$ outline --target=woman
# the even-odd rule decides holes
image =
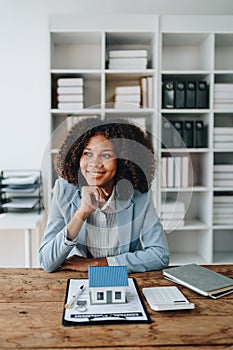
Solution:
[[[79,271],[87,271],[89,265],[126,265],[129,272],[137,272],[161,269],[167,266],[169,262],[169,254],[163,229],[153,205],[151,190],[151,185],[155,173],[156,165],[152,143],[149,135],[138,127],[123,119],[116,121],[101,122],[98,118],[85,118],[75,125],[67,137],[59,153],[56,168],[59,177],[55,184],[50,212],[46,229],[39,252],[41,265],[48,272],[67,269]]]

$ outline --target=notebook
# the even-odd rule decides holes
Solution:
[[[163,270],[163,274],[165,278],[184,286],[204,296],[208,296],[214,299],[216,299],[225,295],[233,292],[233,279],[225,276],[219,273],[213,271],[209,269],[193,263],[176,267],[165,269]]]

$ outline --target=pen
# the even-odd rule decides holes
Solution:
[[[72,308],[73,305],[75,301],[78,297],[83,291],[85,289],[85,285],[84,284],[80,286],[76,294],[74,294],[71,298],[68,303],[65,304],[65,308],[68,309]]]

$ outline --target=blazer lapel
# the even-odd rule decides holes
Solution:
[[[117,210],[116,215],[117,225],[119,233],[120,251],[120,253],[124,253],[129,251],[129,247],[131,242],[132,222],[133,217],[134,203],[131,201],[116,201],[116,208]]]

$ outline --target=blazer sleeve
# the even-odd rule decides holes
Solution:
[[[40,246],[39,253],[40,263],[43,269],[48,272],[52,272],[56,270],[64,261],[74,247],[74,245],[69,245],[65,244],[65,239],[67,232],[66,225],[67,227],[67,219],[66,214],[69,210],[68,205],[68,201],[64,193],[64,187],[62,181],[57,180],[54,187],[53,192],[53,198],[51,203],[51,207],[44,235]]]
[[[169,262],[169,251],[164,231],[153,204],[151,192],[147,195],[147,201],[144,207],[143,215],[139,215],[141,218],[137,220],[134,216],[131,235],[132,244],[131,242],[131,247],[128,252],[118,255],[115,257],[119,265],[126,265],[129,272],[141,272],[153,270],[160,270],[168,266]],[[138,215],[135,209],[135,215]]]

